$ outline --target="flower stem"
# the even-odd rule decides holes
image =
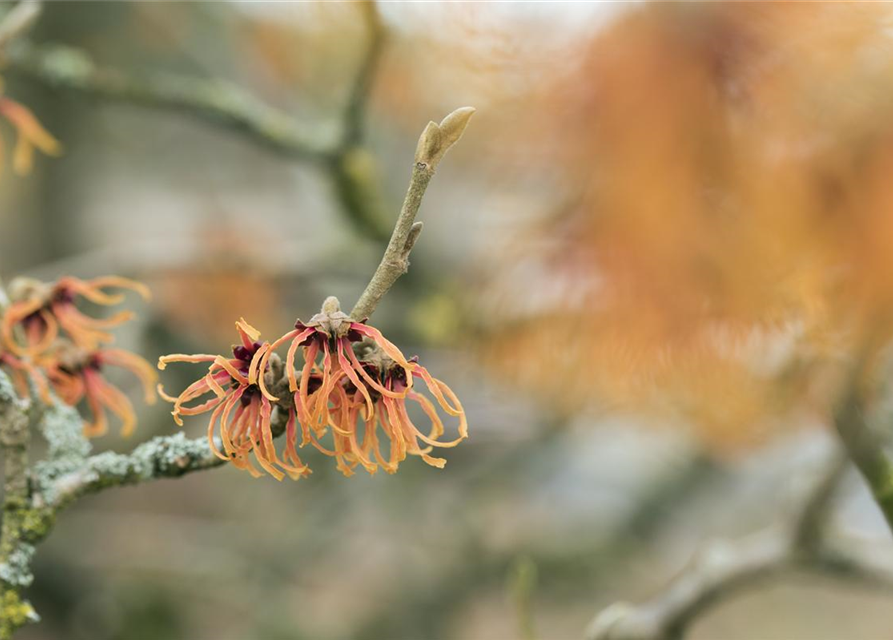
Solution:
[[[353,319],[361,321],[371,316],[381,300],[400,276],[408,270],[410,253],[422,229],[422,222],[415,222],[424,194],[440,160],[449,148],[459,140],[475,110],[469,106],[455,110],[439,123],[430,122],[419,139],[409,185],[400,214],[380,264],[350,314]]]

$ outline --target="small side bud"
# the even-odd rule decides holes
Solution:
[[[417,220],[410,228],[404,247],[404,255],[408,256],[417,240],[423,229],[423,222]]]

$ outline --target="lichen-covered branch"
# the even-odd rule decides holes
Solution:
[[[157,437],[135,448],[131,453],[123,454],[105,452],[88,457],[80,467],[42,484],[42,492],[34,497],[36,506],[48,506],[56,510],[60,509],[86,494],[95,493],[108,488],[136,484],[156,479],[177,477],[193,472],[221,466],[225,461],[214,456],[204,438],[189,439],[182,432],[171,436]]]
[[[36,618],[34,610],[29,603],[21,598],[20,590],[31,583],[30,562],[34,549],[27,534],[29,490],[28,481],[28,446],[29,440],[27,403],[19,399],[8,377],[0,371],[0,450],[2,454],[4,475],[3,518],[0,534],[0,639],[7,640],[17,628]]]
[[[883,563],[861,551],[863,546],[861,542],[845,537],[830,539],[824,531],[826,516],[843,468],[839,459],[834,461],[791,522],[778,526],[774,526],[743,539],[713,543],[698,554],[686,571],[661,593],[641,605],[618,603],[602,611],[591,623],[586,636],[588,640],[679,640],[693,620],[706,609],[730,597],[745,588],[794,569],[813,571],[841,578],[893,589],[893,562]]]
[[[137,447],[128,454],[105,452],[83,458],[80,463],[68,468],[49,465],[38,465],[38,484],[41,488],[40,493],[34,496],[34,507],[49,507],[56,511],[66,506],[80,497],[110,488],[137,484],[157,479],[179,477],[191,473],[215,468],[223,465],[227,462],[213,454],[206,438],[189,438],[182,432],[174,435],[157,437]],[[287,414],[277,411],[274,415],[272,427],[274,438],[282,434]]]
[[[2,614],[0,618],[0,640],[9,639],[17,627],[38,619],[33,607],[21,598],[21,589],[28,586],[32,579],[30,565],[37,544],[49,534],[59,512],[82,496],[110,488],[136,484],[162,478],[175,478],[190,473],[218,467],[226,463],[213,454],[205,438],[191,439],[180,433],[171,436],[157,437],[137,447],[129,454],[106,452],[90,455],[91,445],[83,435],[82,420],[75,409],[58,403],[43,407],[39,414],[31,413],[48,444],[47,457],[29,468],[27,458],[28,418],[6,375],[0,372],[0,430],[5,472],[4,514],[0,552],[0,588],[2,595]],[[285,414],[274,414],[273,434],[280,435],[284,429]]]
[[[373,276],[349,316],[360,322],[371,316],[380,301],[397,279],[407,271],[409,264],[409,255],[422,229],[422,223],[415,221],[428,185],[442,157],[461,137],[475,110],[471,107],[464,107],[454,111],[443,119],[440,124],[429,122],[418,141],[410,182],[403,205],[384,255]]]

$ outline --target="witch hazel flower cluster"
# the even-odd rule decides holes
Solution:
[[[331,296],[308,322],[296,321],[295,328],[273,342],[260,341],[260,333],[243,319],[235,324],[240,340],[232,349],[232,356],[174,354],[159,358],[160,370],[172,363],[207,363],[208,371],[174,398],[159,388],[162,397],[173,403],[173,419],[182,426],[182,417],[210,413],[206,434],[213,453],[256,477],[266,473],[280,480],[287,475],[295,480],[312,472],[297,450],[308,445],[334,459],[338,470],[348,477],[359,467],[371,474],[380,469],[393,474],[408,455],[418,456],[428,464],[442,469],[447,460],[432,455],[435,450],[457,446],[468,434],[465,411],[455,393],[443,382],[433,377],[417,358],[408,358],[378,330],[343,313],[337,299]],[[441,414],[455,421],[457,437],[444,441],[446,428]],[[285,443],[278,449],[273,439],[283,434]]]
[[[9,372],[21,396],[28,396],[32,385],[44,402],[52,401],[51,392],[71,406],[85,405],[88,415],[84,425],[84,434],[90,437],[102,435],[108,431],[108,412],[120,421],[122,435],[130,435],[136,426],[136,415],[132,403],[122,391],[108,381],[104,374],[107,366],[122,368],[134,374],[142,385],[146,403],[154,402],[157,374],[152,366],[138,355],[113,347],[114,337],[109,331],[134,318],[132,311],[122,310],[104,318],[97,318],[83,312],[77,303],[85,301],[102,306],[116,306],[125,301],[125,295],[112,290],[133,291],[148,301],[151,293],[143,284],[122,277],[108,276],[86,281],[66,276],[51,284],[27,278],[17,278],[9,287],[10,301],[0,315],[0,364]]]

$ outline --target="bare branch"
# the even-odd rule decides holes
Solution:
[[[156,75],[138,78],[100,67],[83,51],[63,46],[34,46],[22,44],[10,48],[6,55],[7,69],[56,89],[65,89],[117,101],[186,113],[248,135],[256,141],[282,154],[305,159],[325,161],[331,157],[333,145],[300,126],[290,115],[260,102],[233,85],[219,81],[166,75]]]
[[[429,123],[420,137],[417,148],[409,186],[392,235],[379,266],[350,314],[356,320],[361,321],[371,316],[382,298],[401,275],[407,271],[409,254],[421,230],[414,224],[425,192],[439,162],[447,151],[459,140],[475,110],[471,107],[463,107],[446,116],[439,125],[433,122]]]
[[[793,569],[802,569],[893,589],[893,561],[881,565],[870,555],[860,552],[864,543],[848,538],[840,538],[831,543],[823,534],[827,512],[844,469],[839,457],[831,463],[791,523],[783,526],[774,526],[740,540],[715,542],[699,553],[687,570],[663,592],[641,605],[618,603],[606,609],[594,618],[585,636],[590,640],[676,640],[683,637],[685,630],[699,614],[743,589]]]
[[[335,195],[353,226],[369,238],[384,241],[388,233],[387,211],[372,156],[362,146],[364,139],[364,115],[370,91],[386,43],[386,31],[374,1],[367,0],[360,5],[369,38],[340,121],[334,127],[304,126],[289,114],[259,101],[236,86],[222,81],[160,74],[132,75],[99,66],[83,50],[60,46],[36,46],[18,42],[4,54],[5,69],[55,89],[67,90],[112,101],[180,112],[243,134],[262,146],[285,156],[314,163],[326,171],[332,181]]]
[[[367,43],[343,113],[340,141],[329,166],[337,198],[355,226],[363,231],[370,237],[383,242],[387,240],[390,229],[388,210],[377,173],[375,160],[363,147],[365,140],[365,112],[375,75],[380,65],[387,34],[376,4],[373,0],[364,0],[356,5],[361,11],[367,33]]]
[[[854,362],[853,369],[848,377],[847,386],[837,406],[834,417],[834,426],[850,458],[860,472],[867,484],[890,529],[893,530],[893,466],[884,451],[883,443],[872,430],[866,420],[865,412],[868,381],[868,370],[871,358],[868,354],[878,352],[867,344]]]
[[[602,611],[591,624],[586,637],[590,640],[670,640],[682,637],[683,630],[690,620],[708,606],[730,595],[739,589],[786,568],[791,559],[789,539],[785,532],[773,529],[733,542],[716,542],[702,551],[687,570],[664,592],[640,606],[618,603]]]
[[[813,564],[809,567],[817,570],[824,574],[864,586],[878,588],[888,591],[893,591],[893,546],[888,544],[880,545],[871,545],[861,540],[856,540],[851,537],[829,537],[815,556]]]
[[[370,92],[384,49],[386,33],[377,5],[373,0],[365,0],[358,5],[363,14],[364,22],[366,26],[368,42],[358,71],[350,93],[345,111],[341,145],[342,149],[348,149],[361,143],[364,137],[363,117]]]
[[[791,528],[792,544],[795,548],[808,551],[815,551],[820,548],[827,519],[837,493],[837,489],[845,472],[849,467],[849,460],[842,452],[838,452],[828,463],[820,478],[806,498],[799,510],[794,512],[794,520]]]
[[[421,628],[429,638],[444,636],[454,619],[482,594],[498,589],[520,555],[529,555],[543,577],[549,580],[559,579],[565,588],[576,589],[592,588],[593,582],[610,582],[624,560],[652,538],[664,522],[689,495],[692,488],[716,478],[721,471],[703,452],[695,451],[651,481],[637,500],[634,508],[612,527],[606,536],[584,537],[555,548],[538,550],[509,548],[498,551],[482,547],[482,534],[476,522],[463,522],[455,539],[456,544],[443,572],[434,575],[423,571],[418,574],[411,570],[397,582],[401,586],[389,599],[403,603],[400,610],[385,606],[362,622],[353,633],[355,640],[378,640],[382,638],[418,636]],[[462,477],[456,491],[483,491],[489,486],[509,484],[527,468],[523,462],[549,455],[562,446],[563,438],[554,439],[559,429],[549,420],[550,429],[539,432],[537,436],[485,456],[486,462],[478,469]]]

